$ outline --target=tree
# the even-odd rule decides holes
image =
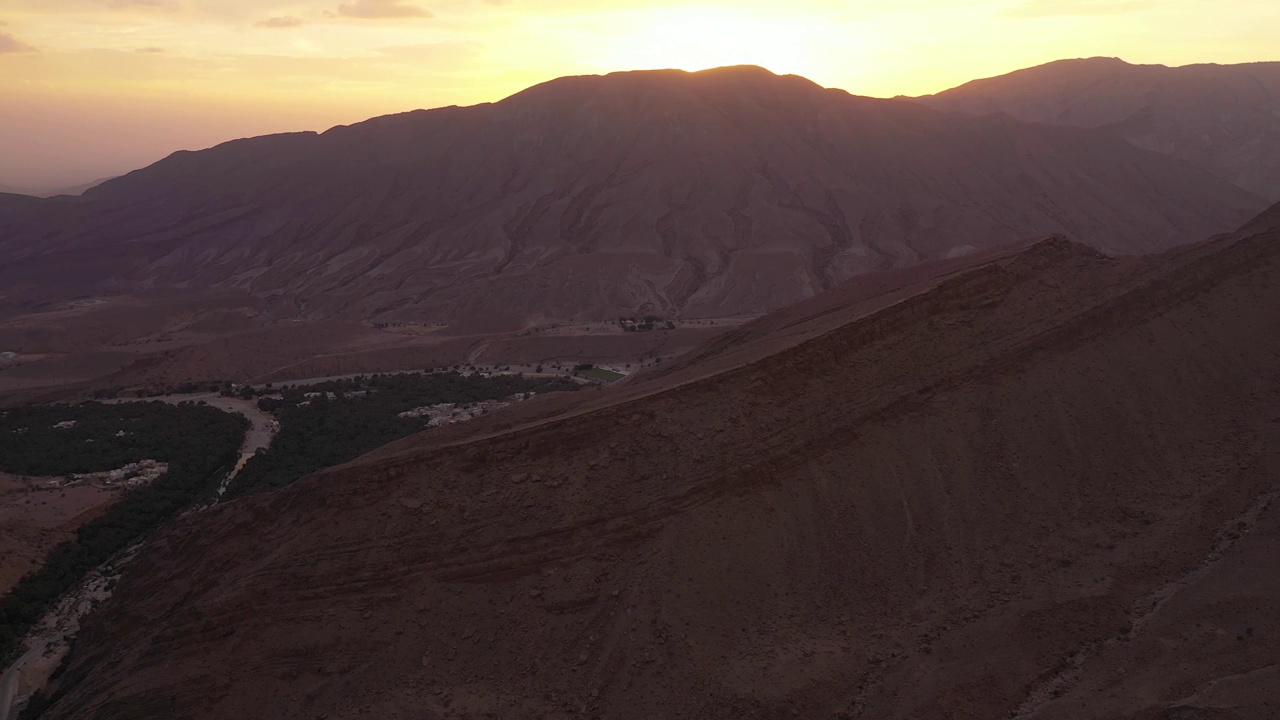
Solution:
[[[218,478],[233,466],[248,424],[244,417],[189,403],[177,406],[157,402],[108,405],[90,402],[78,405],[40,406],[15,409],[0,416],[0,471],[32,475],[63,475],[111,470],[146,458],[168,463],[168,472],[148,485],[132,489],[100,516],[77,530],[73,539],[54,548],[40,569],[24,577],[0,601],[0,660],[9,659],[30,627],[90,571],[194,502],[201,494],[214,492]],[[8,442],[3,439],[21,433],[23,442]],[[73,419],[76,425],[57,429],[57,425]]]

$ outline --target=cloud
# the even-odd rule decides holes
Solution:
[[[34,52],[34,48],[18,40],[8,33],[0,33],[0,54]]]
[[[134,50],[135,53],[144,54],[159,54],[167,52],[164,48],[157,47],[142,47]]]
[[[419,6],[397,0],[352,0],[341,4],[338,8],[338,16],[366,19],[399,18],[425,18],[434,17],[431,13]]]
[[[1039,18],[1074,15],[1108,15],[1128,13],[1143,10],[1154,5],[1153,0],[1026,0],[1018,5],[1005,10],[1002,14],[1009,17],[1026,18]]]
[[[107,6],[113,9],[126,9],[131,8],[152,9],[170,12],[179,9],[179,6],[175,0],[110,0]]]
[[[254,23],[254,27],[279,29],[284,28],[292,28],[304,25],[305,21],[301,18],[294,16],[276,16]]]

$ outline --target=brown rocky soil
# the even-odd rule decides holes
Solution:
[[[274,494],[231,503],[174,523],[130,567],[109,607],[88,622],[65,680],[67,693],[48,717],[719,718],[1249,718],[1274,716],[1279,699],[1275,506],[1266,503],[1280,481],[1280,228],[1143,258],[1109,258],[1059,238],[899,280],[882,275],[879,294],[849,286],[784,316],[766,317],[691,361],[581,401],[538,399],[463,428],[411,438]]]

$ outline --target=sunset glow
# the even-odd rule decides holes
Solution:
[[[528,86],[565,75],[657,68],[697,69],[751,63],[869,96],[925,95],[971,80],[1063,58],[1105,55],[1140,63],[1242,62],[1275,59],[1274,27],[1280,26],[1280,4],[1270,0],[1161,0],[989,0],[959,4],[944,0],[873,0],[857,3],[816,0],[723,2],[532,0],[0,0],[0,185],[33,187],[75,184],[137,168],[179,149],[196,149],[245,135],[327,127],[403,110],[499,100]]]
[[[820,23],[800,20],[775,19],[738,10],[709,7],[689,7],[619,13],[617,19],[620,25],[632,29],[620,37],[614,46],[601,49],[599,64],[609,68],[670,68],[692,71],[735,65],[758,65],[778,73],[808,75],[820,70],[813,61],[814,46],[826,45],[824,36],[829,30]]]

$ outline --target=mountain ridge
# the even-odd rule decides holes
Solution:
[[[290,134],[237,141],[196,153],[182,153],[91,190],[83,200],[30,216],[0,208],[0,228],[10,226],[0,280],[34,293],[53,293],[59,268],[92,259],[93,288],[228,287],[297,306],[305,316],[444,323],[597,320],[640,312],[691,317],[758,314],[798,301],[864,272],[912,264],[1062,231],[1114,252],[1149,251],[1229,230],[1261,209],[1261,200],[1156,155],[1136,152],[1098,133],[947,116],[906,102],[863,98],[752,67],[704,73],[668,71],[565,78],[537,86],[497,103],[387,116],[317,134]]]
[[[937,94],[915,99],[929,107],[978,115],[1000,111],[1023,121],[1081,127],[1108,128],[1137,146],[1175,156],[1203,168],[1273,202],[1280,198],[1280,62],[1229,64],[1199,64],[1176,67],[1131,64],[1117,58],[1090,58],[1074,60],[1061,60],[999,76],[976,80]]]

